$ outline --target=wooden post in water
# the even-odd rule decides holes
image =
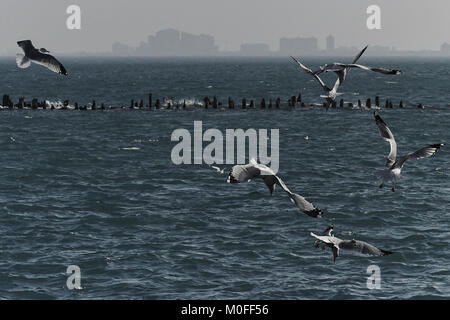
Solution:
[[[399,104],[400,109],[401,108],[404,108],[403,101],[401,100]]]
[[[376,96],[375,99],[375,105],[376,107],[380,107],[380,101],[378,96]]]
[[[295,107],[296,103],[296,96],[292,96],[291,99],[290,103],[291,101],[291,106],[294,107]]]
[[[149,105],[150,110],[152,107],[152,93],[149,93],[148,101]]]
[[[369,98],[367,98],[366,103],[366,107],[371,108],[371,99]]]
[[[245,109],[246,109],[247,105],[246,99],[244,97],[242,100],[242,108]]]
[[[266,109],[266,103],[264,98],[263,97],[260,104],[260,108],[264,109],[265,107]]]
[[[38,100],[35,98],[32,99],[31,108],[35,110],[36,109],[38,108]]]
[[[18,105],[17,105],[19,109],[23,109],[25,105],[24,97],[23,97],[19,98],[19,100]]]

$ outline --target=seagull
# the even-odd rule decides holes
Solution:
[[[393,69],[379,68],[375,67],[370,67],[354,63],[350,64],[336,63],[332,63],[334,64],[325,64],[324,66],[320,67],[320,70],[314,72],[314,74],[318,75],[324,72],[339,72],[347,68],[357,68],[362,69],[367,71],[371,71],[388,75],[398,75],[402,73],[402,71],[401,70]]]
[[[334,264],[339,254],[340,250],[350,250],[358,253],[376,256],[384,256],[392,254],[394,252],[379,249],[374,246],[363,241],[357,240],[343,240],[334,236],[333,233],[333,227],[328,227],[323,234],[319,236],[311,232],[310,235],[317,239],[314,244],[315,247],[320,247],[321,245],[323,250],[326,247],[330,247],[332,250]]]
[[[255,159],[251,159],[249,164],[243,165],[235,165],[231,170],[227,178],[227,183],[235,183],[248,182],[255,178],[262,178],[264,182],[269,189],[271,196],[277,184],[288,194],[288,195],[291,200],[297,207],[301,211],[311,217],[316,218],[323,215],[323,211],[312,204],[300,195],[292,192],[289,189],[281,179],[268,167],[262,164],[258,164]]]
[[[335,101],[338,96],[342,95],[342,93],[338,93],[337,91],[341,83],[340,81],[336,81],[336,82],[333,88],[329,88],[318,75],[314,73],[311,69],[302,64],[299,60],[292,56],[290,57],[307,73],[313,76],[319,83],[326,94],[319,96],[326,99],[330,102]]]
[[[56,58],[49,54],[42,51],[42,49],[49,52],[43,48],[41,49],[36,49],[30,40],[24,40],[16,43],[21,47],[25,54],[17,54],[16,61],[19,68],[28,68],[31,64],[31,62],[44,66],[52,71],[63,75],[67,75],[67,72],[65,68]]]
[[[378,175],[382,182],[379,188],[383,188],[384,184],[389,182],[393,182],[392,191],[395,192],[396,182],[401,178],[401,174],[402,168],[405,162],[410,158],[420,159],[427,157],[434,156],[444,144],[433,144],[422,148],[412,153],[409,153],[401,158],[397,159],[397,144],[391,131],[381,117],[374,111],[374,117],[380,133],[382,138],[386,141],[390,143],[390,152],[388,156],[386,161],[386,165],[387,169],[381,171]]]
[[[324,71],[318,71],[314,72],[309,68],[304,65],[297,59],[292,56],[291,57],[300,67],[302,69],[307,73],[315,77],[315,78],[319,83],[322,87],[326,94],[319,97],[325,98],[329,103],[335,101],[337,97],[343,94],[337,92],[338,88],[342,85],[347,75],[347,74],[351,67],[347,67],[335,68],[334,72],[338,75],[338,79],[336,81],[334,85],[331,89],[327,86],[326,86],[322,80],[322,79],[317,75]],[[366,50],[368,46],[366,46],[360,51],[349,66],[355,64],[363,54]]]

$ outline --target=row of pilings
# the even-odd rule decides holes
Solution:
[[[76,103],[70,104],[68,99],[62,102],[54,103],[46,101],[41,101],[35,98],[28,102],[22,97],[15,104],[8,94],[4,94],[2,101],[2,105],[4,109],[47,109],[82,110],[130,109],[134,110],[147,109],[185,109],[190,108],[221,109],[225,108],[232,109],[269,109],[274,108],[276,109],[298,107],[311,107],[338,108],[346,108],[365,107],[370,108],[374,107],[395,108],[404,108],[405,106],[402,100],[395,106],[391,99],[386,99],[382,104],[379,97],[375,97],[374,102],[368,97],[364,104],[359,98],[355,106],[352,102],[344,102],[343,98],[338,101],[324,102],[321,104],[310,104],[303,102],[301,94],[291,96],[289,99],[281,100],[280,96],[275,99],[267,99],[263,98],[258,101],[244,98],[240,100],[240,103],[236,103],[230,96],[226,103],[221,102],[215,95],[213,98],[208,97],[204,97],[201,103],[186,104],[186,99],[182,102],[171,99],[163,99],[165,100],[156,99],[153,103],[153,98],[152,94],[147,95],[149,96],[146,104],[143,99],[139,100],[131,99],[129,105],[115,106],[108,106],[104,103],[97,103],[94,99],[91,104],[85,105]],[[417,108],[423,108],[423,104],[418,104]]]

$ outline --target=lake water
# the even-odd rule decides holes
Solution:
[[[381,139],[371,111],[312,108],[307,107],[287,110],[118,110],[100,111],[2,110],[0,117],[0,298],[9,299],[355,299],[382,298],[448,298],[450,294],[450,231],[450,161],[447,145],[433,158],[407,161],[396,193],[388,187],[380,191],[374,171],[383,168],[390,145]],[[20,97],[86,103],[94,100],[115,106],[128,105],[131,98],[144,100],[151,91],[155,99],[169,97],[199,101],[205,96],[215,95],[224,101],[230,96],[236,100],[285,97],[301,93],[305,101],[319,103],[320,87],[286,58],[90,59],[61,58],[70,74],[66,79],[35,65],[25,70],[18,69],[12,57],[0,61],[0,94],[7,93],[16,100]],[[346,101],[353,102],[377,95],[411,106],[420,103],[431,107],[382,110],[378,111],[396,136],[400,156],[432,143],[447,143],[450,139],[448,120],[450,116],[448,86],[450,74],[450,60],[367,59],[363,63],[403,69],[401,76],[382,76],[354,70],[350,73],[342,90]],[[171,133],[182,127],[193,133],[193,121],[203,121],[203,129],[216,128],[224,132],[228,128],[280,129],[280,166],[278,174],[292,190],[304,196],[325,211],[324,218],[314,219],[300,213],[279,188],[271,197],[262,181],[234,185],[226,184],[226,178],[206,165],[174,165],[171,161]],[[334,265],[331,252],[314,248],[310,232],[321,233],[332,222],[337,237],[363,240],[395,254],[384,257],[358,256],[344,250]],[[70,264],[81,268],[81,290],[68,290],[66,270]],[[381,289],[369,290],[366,285],[369,265],[378,265],[381,271]],[[305,59],[305,64],[313,66],[326,62],[322,59]],[[327,82],[333,81],[333,75],[326,75]]]

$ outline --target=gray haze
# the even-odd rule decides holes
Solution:
[[[445,41],[450,42],[450,20],[447,15],[450,10],[450,1],[446,0],[423,1],[419,0],[347,0],[343,1],[329,0],[302,1],[298,0],[125,0],[1,0],[0,5],[1,54],[12,54],[20,49],[15,45],[17,40],[32,39],[37,46],[45,47],[51,51],[63,53],[78,52],[111,52],[111,45],[117,41],[132,46],[136,46],[161,29],[172,28],[195,34],[209,34],[213,36],[220,50],[237,51],[242,43],[267,43],[271,50],[277,50],[279,46],[279,39],[283,37],[318,37],[320,49],[325,47],[325,37],[331,33],[335,36],[337,45],[359,47],[365,43],[392,46],[399,50],[420,50],[424,49],[439,50],[440,45]],[[82,31],[67,30],[65,23],[67,18],[66,7],[72,4],[80,5],[82,12]],[[366,7],[374,3],[381,7],[382,30],[368,30],[366,26]]]

